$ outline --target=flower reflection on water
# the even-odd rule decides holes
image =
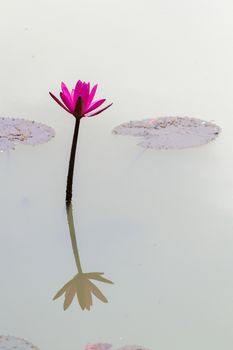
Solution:
[[[71,242],[77,269],[78,273],[67,283],[60,289],[54,297],[54,300],[58,298],[64,294],[65,296],[64,304],[63,306],[65,311],[70,305],[76,295],[80,306],[82,310],[90,310],[92,303],[92,294],[97,298],[104,303],[109,302],[100,290],[91,280],[96,280],[105,283],[110,284],[114,283],[104,277],[102,272],[97,272],[83,273],[79,254],[78,249],[75,231],[73,216],[72,203],[67,203],[66,207],[68,224],[70,233]]]

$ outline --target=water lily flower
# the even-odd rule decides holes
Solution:
[[[76,294],[79,303],[82,310],[86,309],[89,310],[92,305],[92,294],[104,303],[108,302],[106,298],[102,293],[90,280],[97,280],[106,283],[113,284],[113,282],[103,277],[103,273],[97,272],[93,272],[89,273],[78,273],[75,277],[62,287],[54,297],[54,300],[65,294],[64,307],[65,311],[71,304]]]
[[[55,95],[50,92],[49,93],[52,98],[65,110],[72,115],[77,118],[87,117],[91,117],[95,116],[99,114],[108,108],[112,105],[112,103],[103,108],[96,111],[96,109],[102,105],[107,99],[94,100],[95,95],[97,90],[97,84],[90,88],[90,83],[83,82],[79,79],[75,86],[75,88],[70,91],[69,90],[64,82],[61,83],[61,90],[60,95],[61,101]]]
[[[49,92],[50,96],[66,111],[74,116],[76,120],[75,125],[70,155],[69,167],[68,170],[66,192],[66,202],[70,203],[72,199],[73,174],[74,170],[76,151],[80,122],[81,118],[86,117],[91,117],[95,116],[99,114],[108,108],[112,105],[112,103],[103,108],[98,109],[106,100],[104,99],[94,100],[97,88],[97,84],[90,89],[90,83],[83,82],[79,79],[75,86],[75,88],[70,91],[64,83],[61,84],[60,100],[53,94]]]

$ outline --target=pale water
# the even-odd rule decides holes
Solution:
[[[0,13],[1,65],[0,87],[1,116],[11,116],[31,119],[47,124],[55,129],[57,136],[48,143],[37,146],[18,146],[16,150],[0,154],[1,212],[0,253],[0,334],[23,337],[43,350],[82,350],[87,342],[107,342],[119,347],[128,344],[137,344],[156,350],[233,349],[232,325],[233,321],[233,222],[232,211],[233,177],[232,133],[233,125],[233,3],[227,0],[125,1],[105,0],[93,1],[39,1],[23,0],[3,2]],[[74,182],[73,212],[81,261],[84,272],[101,271],[116,284],[112,285],[96,283],[110,302],[104,304],[95,299],[91,311],[82,311],[75,300],[67,311],[63,312],[63,298],[53,301],[53,295],[76,274],[65,209],[65,184],[74,119],[53,102],[48,94],[48,90],[58,93],[61,79],[72,86],[78,78],[99,83],[99,94],[115,104],[96,119],[82,120]],[[216,142],[199,148],[173,151],[144,150],[137,146],[138,139],[112,135],[112,128],[124,122],[168,115],[186,115],[216,122],[223,130]]]

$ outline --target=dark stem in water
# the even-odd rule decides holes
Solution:
[[[72,246],[73,251],[77,268],[79,273],[82,273],[82,271],[80,259],[78,250],[76,237],[74,224],[73,215],[72,203],[70,202],[71,203],[66,203],[66,207],[67,217],[69,229]]]
[[[72,199],[72,195],[73,177],[75,161],[76,150],[78,137],[80,121],[80,118],[76,117],[76,119],[74,131],[72,144],[70,156],[69,166],[67,178],[66,197],[66,203],[70,203]]]

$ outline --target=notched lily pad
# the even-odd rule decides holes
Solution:
[[[212,122],[208,122],[200,119],[187,117],[161,117],[156,119],[148,119],[137,121],[131,121],[120,125],[113,129],[113,133],[117,135],[127,135],[143,137],[142,142],[138,144],[144,148],[165,149],[182,149],[204,145],[216,139],[221,131],[221,128]]]
[[[11,336],[8,336],[0,335],[0,350],[38,350],[40,349],[29,342],[23,339]]]
[[[55,136],[55,131],[50,127],[44,124],[29,120],[20,119],[16,118],[0,118],[0,151],[4,151],[14,149],[17,144],[35,145],[43,143],[48,141]]]

